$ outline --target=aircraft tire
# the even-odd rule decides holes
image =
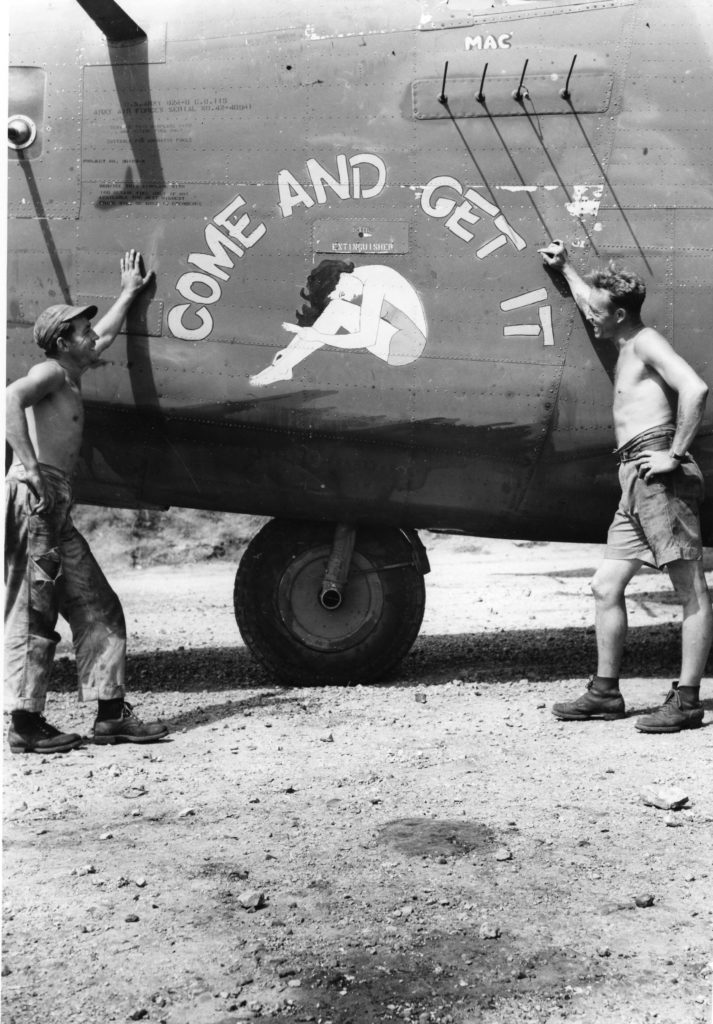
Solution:
[[[235,616],[244,641],[256,658],[284,683],[299,685],[352,684],[373,682],[382,677],[405,656],[418,635],[425,609],[425,586],[422,572],[413,564],[411,543],[397,528],[358,527],[349,575],[341,606],[335,610],[324,610],[318,596],[334,533],[334,524],[272,520],[255,536],[244,553],[236,575],[234,591]]]

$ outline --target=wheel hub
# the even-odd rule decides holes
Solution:
[[[332,608],[327,608],[319,598],[330,549],[325,546],[305,552],[293,561],[283,575],[279,585],[278,600],[279,612],[285,627],[306,646],[323,651],[343,651],[360,643],[379,622],[383,607],[383,590],[379,577],[370,561],[358,552],[354,552],[351,563],[353,572],[344,590],[341,603]]]

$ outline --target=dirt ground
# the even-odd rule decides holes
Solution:
[[[549,712],[552,701],[577,695],[595,662],[588,583],[600,548],[430,537],[427,611],[421,638],[397,671],[382,684],[351,688],[292,688],[275,685],[239,643],[231,606],[234,566],[225,563],[117,571],[110,576],[125,605],[131,638],[130,694],[143,718],[162,717],[171,727],[171,738],[154,746],[87,747],[55,757],[11,756],[4,740],[3,1024],[90,1024],[141,1019],[169,1024],[227,1024],[248,1019],[366,1024],[377,1021],[459,1024],[644,1024],[693,1024],[712,1021],[713,685],[705,679],[706,728],[672,736],[645,736],[634,730],[634,717],[659,705],[677,671],[677,616],[666,578],[647,571],[633,583],[626,674],[627,719],[613,722],[558,723]],[[90,733],[94,709],[74,699],[74,665],[64,639],[47,714],[54,724]],[[643,804],[643,789],[680,786],[689,802],[675,813]]]

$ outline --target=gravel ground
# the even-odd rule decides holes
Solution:
[[[275,685],[239,643],[231,608],[233,565],[121,571],[110,576],[125,605],[131,638],[130,690],[143,718],[162,717],[172,729],[169,740],[150,746],[93,747],[50,757],[4,755],[4,899],[3,1022],[85,1024],[141,1019],[169,1024],[229,1024],[250,1018],[340,1024],[408,1020],[422,1024],[551,1024],[565,1020],[596,1024],[692,1024],[712,1021],[711,888],[713,833],[713,686],[705,679],[706,728],[674,736],[644,736],[634,729],[633,718],[659,704],[677,671],[678,615],[665,576],[644,572],[633,583],[625,688],[630,717],[610,723],[558,723],[550,714],[551,701],[577,695],[594,662],[589,581],[601,548],[431,537],[427,613],[420,639],[394,675],[376,686],[345,688],[294,688]],[[89,733],[94,711],[74,699],[74,667],[65,633],[47,713],[55,724]],[[689,797],[682,810],[668,811],[643,803],[642,790],[674,785]]]

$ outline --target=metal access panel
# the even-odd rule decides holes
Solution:
[[[560,73],[488,77],[481,76],[445,77],[445,92],[443,78],[417,79],[412,84],[412,101],[413,117],[417,120],[464,118],[518,117],[549,115],[569,115],[573,112],[586,114],[606,112],[610,104],[613,82],[613,73],[589,70],[578,72],[570,91],[564,89],[568,69],[560,69]]]

